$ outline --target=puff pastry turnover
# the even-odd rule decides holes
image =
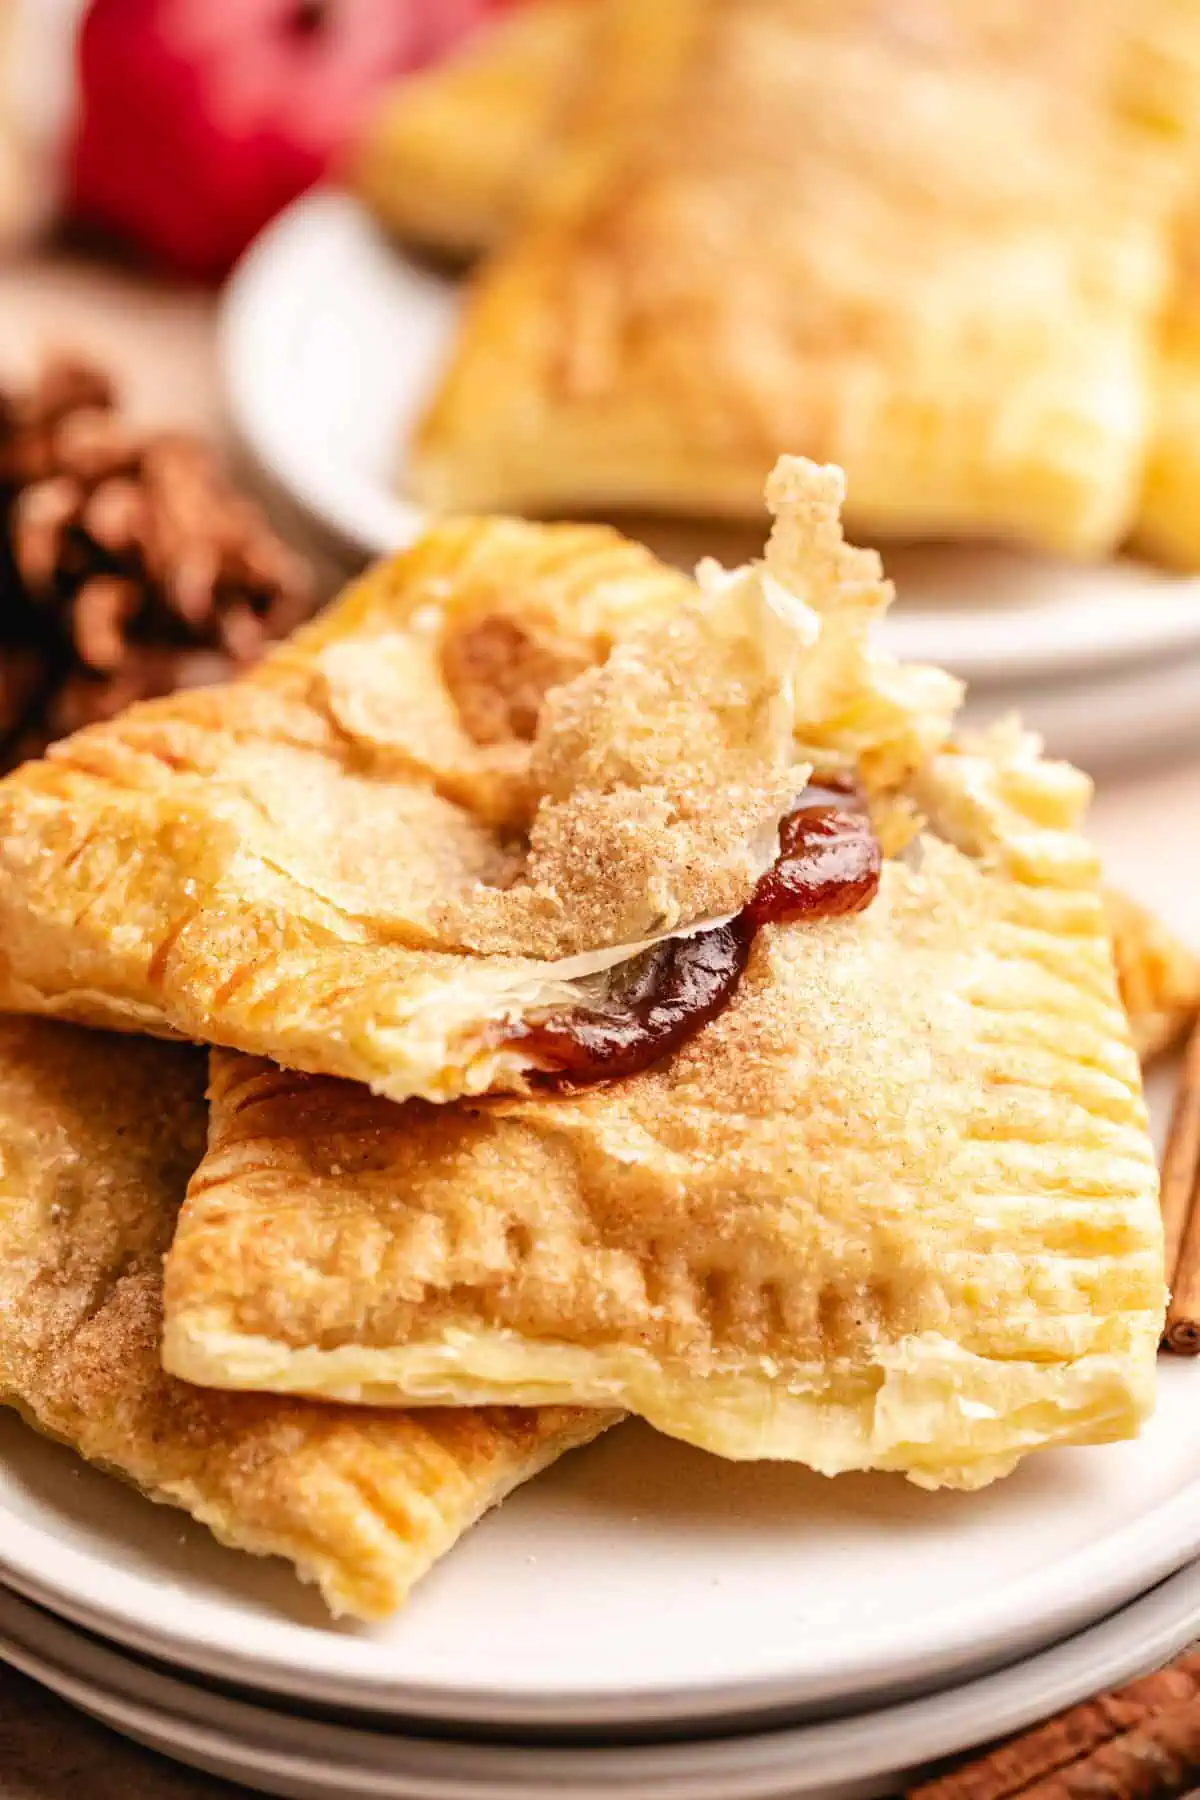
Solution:
[[[400,81],[371,117],[351,160],[347,175],[354,190],[386,229],[454,256],[472,255],[500,241],[515,220],[528,186],[535,181],[541,159],[558,135],[582,72],[597,0],[531,0],[492,22],[455,55],[426,72]]]
[[[1146,441],[1152,342],[1170,268],[1170,217],[1180,198],[1199,100],[1200,18],[1173,0],[961,5],[928,0],[882,10],[865,0],[833,8],[806,0],[607,0],[587,100],[575,107],[556,174],[542,182],[524,227],[479,278],[454,358],[412,452],[411,489],[437,508],[622,509],[753,517],[764,470],[789,447],[846,468],[854,524],[876,533],[1011,536],[1072,554],[1111,547],[1131,524]]]
[[[512,1034],[528,1013],[577,1005],[648,940],[738,908],[775,854],[778,822],[803,779],[792,737],[793,681],[814,615],[781,589],[709,580],[707,593],[608,531],[503,521],[449,523],[360,583],[341,603],[239,683],[150,703],[77,736],[0,783],[0,1007],[134,1030],[174,1033],[264,1054],[286,1065],[358,1079],[398,1099],[519,1086],[530,1058]]]
[[[1164,1293],[1156,1173],[1092,855],[1076,832],[1088,784],[1014,729],[960,749],[946,744],[946,713],[911,762],[896,759],[897,719],[933,705],[929,679],[872,660],[865,621],[887,599],[874,559],[839,544],[834,477],[793,463],[776,472],[770,494],[780,519],[758,579],[784,582],[806,533],[841,578],[829,587],[811,681],[798,683],[797,729],[826,756],[852,747],[890,855],[875,902],[854,917],[763,928],[730,1007],[665,1062],[631,1080],[564,1098],[527,1097],[446,1108],[386,1105],[355,1086],[285,1074],[258,1060],[214,1054],[209,1152],[193,1181],[167,1268],[167,1366],[194,1380],[380,1402],[574,1399],[627,1406],[664,1430],[731,1457],[797,1459],[829,1472],[862,1467],[902,1470],[922,1484],[980,1485],[1038,1446],[1129,1435],[1150,1404]]]
[[[164,1376],[160,1363],[162,1264],[185,1185],[205,1145],[204,1056],[188,1048],[104,1036],[43,1020],[0,1020],[0,1401],[158,1501],[182,1507],[232,1547],[288,1558],[336,1612],[378,1617],[399,1606],[414,1583],[483,1512],[528,1477],[612,1421],[602,1413],[572,1409],[374,1413],[251,1395],[205,1393]]]

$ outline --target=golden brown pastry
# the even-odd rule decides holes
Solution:
[[[479,277],[447,376],[417,438],[409,472],[411,491],[434,508],[621,509],[753,518],[764,471],[787,448],[846,467],[854,524],[876,533],[1007,536],[1076,555],[1109,549],[1131,525],[1146,440],[1153,336],[1170,269],[1169,223],[1185,182],[1192,118],[1200,112],[1200,15],[1169,0],[1064,0],[1064,4],[861,0],[834,8],[808,0],[607,0],[586,103],[577,106],[560,156],[516,238]]]
[[[187,1179],[202,1154],[205,1138],[204,1057],[192,1049],[80,1031],[51,1021],[0,1020],[0,1402],[15,1407],[36,1427],[165,1503],[182,1507],[232,1547],[288,1558],[336,1612],[378,1618],[400,1605],[415,1582],[480,1515],[523,1481],[612,1421],[602,1413],[568,1409],[370,1413],[259,1396],[205,1393],[163,1375],[160,1363],[162,1264]]]
[[[1173,286],[1161,334],[1161,352],[1155,379],[1155,419],[1135,535],[1139,547],[1164,562],[1187,571],[1200,570],[1200,508],[1196,502],[1200,486],[1200,199],[1195,199],[1179,225]]]
[[[570,117],[568,106],[583,85],[600,0],[530,0],[471,41],[467,49],[418,79],[400,84],[370,122],[350,171],[353,186],[381,223],[401,236],[462,257],[495,248],[509,236],[553,156]],[[1184,570],[1200,569],[1200,516],[1193,501],[1200,482],[1196,445],[1200,443],[1200,205],[1191,205],[1177,228],[1165,320],[1154,361],[1150,438],[1135,539],[1148,553]]]
[[[1134,1044],[1144,1061],[1172,1047],[1200,1011],[1200,956],[1173,936],[1158,919],[1123,893],[1109,889],[1104,898],[1112,934],[1119,989],[1130,1019]]]
[[[795,666],[815,628],[813,612],[782,590],[708,576],[705,591],[607,530],[501,521],[448,523],[356,585],[342,602],[240,682],[144,705],[71,739],[0,783],[0,1007],[127,1029],[177,1034],[261,1053],[287,1065],[359,1079],[397,1099],[520,1086],[532,1057],[514,1035],[527,1015],[593,998],[645,942],[738,909],[774,856],[778,823],[805,776],[791,732]]]
[[[382,225],[396,234],[455,256],[472,255],[502,240],[515,218],[528,185],[536,179],[540,160],[557,136],[581,75],[596,0],[530,0],[498,18],[444,62],[419,75],[402,79],[372,114],[346,170],[350,185]]]
[[[778,520],[762,569],[727,578],[790,586],[801,569],[827,566],[819,637],[797,680],[797,733],[819,763],[851,758],[889,853],[876,899],[854,916],[763,927],[729,1007],[665,1061],[632,1079],[573,1094],[397,1109],[346,1083],[309,1080],[239,1056],[213,1055],[209,1151],[192,1184],[168,1265],[164,1352],[169,1368],[193,1380],[377,1402],[576,1401],[627,1406],[663,1430],[730,1457],[798,1459],[818,1469],[895,1468],[924,1484],[981,1485],[1042,1445],[1128,1436],[1150,1405],[1164,1291],[1156,1180],[1134,1054],[1118,999],[1095,858],[1077,833],[1088,783],[1012,727],[958,748],[949,744],[945,686],[872,656],[867,627],[888,597],[874,558],[840,543],[834,475],[792,461],[777,469],[768,493]]]

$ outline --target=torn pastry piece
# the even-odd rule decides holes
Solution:
[[[1121,892],[1109,888],[1104,896],[1113,942],[1119,989],[1130,1019],[1134,1044],[1145,1061],[1176,1044],[1200,1010],[1200,955],[1176,938],[1154,915]]]
[[[434,507],[648,511],[753,518],[763,470],[786,448],[845,467],[855,526],[901,536],[1001,536],[1080,556],[1110,549],[1132,521],[1147,433],[1153,339],[1170,269],[1170,221],[1183,189],[1200,100],[1200,17],[1166,0],[967,5],[947,0],[890,9],[789,0],[606,0],[587,91],[515,237],[479,276],[447,374],[415,443],[407,478],[413,493]]]
[[[793,741],[794,690],[828,574],[815,549],[798,598],[776,583],[709,579],[706,591],[607,530],[501,521],[448,523],[356,585],[340,604],[239,682],[142,706],[67,741],[0,784],[0,1006],[132,1030],[172,1033],[265,1054],[286,1065],[350,1077],[400,1099],[521,1086],[530,1058],[515,1032],[524,1017],[593,1000],[605,977],[658,938],[739,910],[776,852],[778,825],[807,776]]]
[[[454,256],[471,256],[501,240],[515,220],[524,195],[565,119],[583,70],[597,0],[530,0],[496,19],[435,68],[399,81],[374,110],[350,158],[347,174],[351,187],[388,231]]]
[[[162,1265],[187,1180],[205,1142],[204,1056],[191,1048],[102,1035],[47,1021],[0,1020],[0,1402],[18,1409],[34,1426],[164,1503],[181,1507],[233,1548],[287,1558],[337,1612],[374,1619],[398,1607],[416,1582],[484,1512],[529,1477],[612,1422],[611,1415],[578,1409],[367,1412],[261,1396],[205,1393],[163,1375],[160,1360]]]
[[[1138,1068],[1119,1001],[1095,858],[1077,832],[1089,784],[1012,727],[961,747],[947,746],[946,687],[872,657],[865,622],[886,597],[874,558],[840,544],[830,475],[793,462],[776,471],[768,495],[778,515],[764,576],[784,582],[801,545],[840,574],[822,586],[821,634],[797,692],[797,729],[816,757],[865,789],[884,858],[876,892],[856,912],[760,922],[727,1005],[654,1066],[626,1080],[446,1108],[388,1105],[355,1086],[285,1073],[259,1060],[213,1055],[209,1150],[192,1183],[167,1268],[164,1358],[176,1373],[200,1382],[384,1403],[572,1400],[625,1406],[667,1432],[729,1457],[798,1460],[819,1470],[898,1469],[923,1485],[977,1486],[1008,1471],[1028,1450],[1130,1436],[1150,1406],[1164,1297],[1161,1230]]]

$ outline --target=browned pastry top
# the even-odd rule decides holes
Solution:
[[[763,471],[791,450],[845,467],[855,524],[898,535],[1014,535],[1079,554],[1110,547],[1127,528],[1136,500],[1151,400],[1147,370],[1172,259],[1171,222],[1189,176],[1200,91],[1200,21],[1169,1],[1072,0],[963,5],[954,0],[655,0],[609,0],[565,140],[516,234],[480,275],[447,376],[419,437],[407,476],[420,496],[441,507],[634,508],[753,518]]]

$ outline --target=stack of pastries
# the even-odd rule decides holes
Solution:
[[[686,577],[606,528],[452,519],[364,577],[331,609],[235,684],[147,703],[59,744],[0,783],[0,1071],[0,1396],[38,1427],[248,1551],[286,1556],[338,1613],[381,1617],[494,1501],[628,1412],[720,1456],[902,1472],[924,1487],[984,1485],[1034,1449],[1130,1436],[1150,1407],[1164,1296],[1156,1175],[1112,940],[1147,1049],[1197,1000],[1197,967],[1127,904],[1109,914],[1080,824],[1088,783],[1011,725],[971,742],[954,738],[955,682],[877,654],[870,633],[890,594],[876,557],[842,540],[840,471],[784,458],[766,490],[774,525],[762,562]]]
[[[445,67],[400,90],[365,130],[352,179],[388,228],[446,251],[491,253],[475,281],[457,345],[403,469],[405,486],[430,506],[754,518],[763,471],[786,449],[846,468],[852,524],[872,536],[1002,538],[1076,558],[1109,554],[1129,539],[1181,567],[1200,568],[1200,514],[1197,510],[1200,314],[1197,287],[1200,7],[1180,0],[731,0],[530,0]]]

